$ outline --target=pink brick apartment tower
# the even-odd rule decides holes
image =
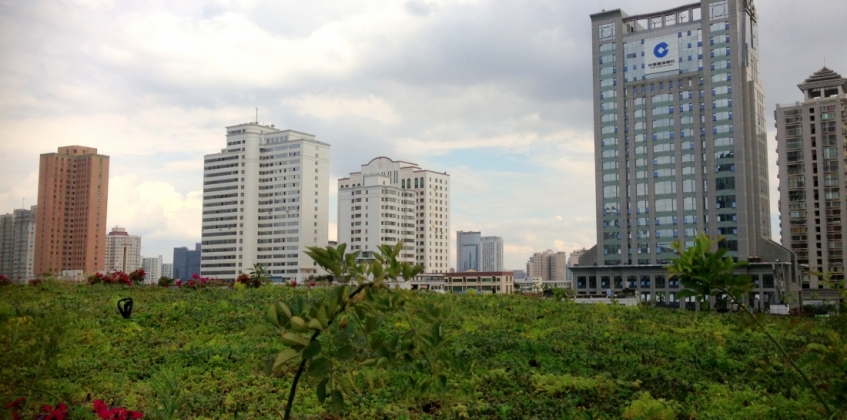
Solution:
[[[85,273],[91,273],[105,268],[105,248],[109,169],[109,156],[97,155],[97,149],[83,146],[66,146],[59,148],[57,153],[45,153],[40,156],[37,222],[36,227],[36,245],[34,263],[34,274],[59,273],[63,270],[81,270]]]

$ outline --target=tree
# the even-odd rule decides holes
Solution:
[[[832,411],[808,376],[803,372],[787,352],[744,303],[743,296],[752,289],[753,285],[752,279],[746,275],[740,275],[735,272],[747,266],[747,262],[737,262],[729,257],[725,257],[726,249],[718,248],[716,252],[711,252],[715,242],[703,232],[695,238],[693,246],[685,248],[682,242],[677,240],[672,243],[672,248],[677,252],[677,257],[671,259],[672,263],[667,268],[670,274],[677,276],[685,289],[677,294],[681,297],[695,297],[699,300],[707,299],[711,296],[724,296],[744,311],[782,354],[791,367],[800,375],[827,412],[828,416],[832,416]],[[723,238],[719,236],[716,242],[720,242]]]
[[[410,280],[423,270],[421,266],[397,261],[403,243],[393,246],[381,245],[374,261],[357,263],[359,252],[345,254],[346,245],[308,248],[307,254],[320,266],[335,277],[342,285],[333,288],[324,296],[308,301],[301,295],[287,303],[278,303],[269,307],[268,318],[280,331],[282,343],[287,347],[265,366],[268,372],[293,360],[300,360],[289,392],[284,418],[289,420],[298,385],[302,376],[314,389],[321,404],[329,398],[333,412],[342,413],[346,399],[356,392],[356,373],[371,372],[379,376],[384,372],[405,384],[403,395],[413,396],[435,391],[444,397],[453,391],[447,376],[452,372],[469,372],[471,365],[458,360],[450,350],[451,335],[442,328],[449,309],[429,303],[416,310],[407,310],[407,303],[415,295],[389,284]],[[403,316],[405,326],[387,331],[379,327],[391,315]]]
[[[714,243],[707,235],[701,234],[695,238],[693,246],[686,249],[681,241],[674,241],[671,246],[679,256],[671,259],[672,263],[667,269],[670,273],[678,278],[685,289],[678,293],[679,298],[694,297],[701,301],[713,296],[720,298],[724,296],[729,296],[735,301],[740,301],[743,295],[751,290],[753,286],[752,280],[748,275],[736,275],[737,270],[747,267],[748,263],[744,261],[737,262],[725,255],[728,250],[719,247],[715,253],[711,251]],[[724,238],[718,237],[718,242]]]
[[[249,287],[257,288],[261,286],[261,284],[268,281],[267,271],[265,267],[261,264],[255,263],[253,267],[250,271],[249,278]]]

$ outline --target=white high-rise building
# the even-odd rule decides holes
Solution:
[[[502,237],[492,236],[482,236],[480,241],[481,247],[480,271],[485,272],[503,272],[503,241]]]
[[[162,266],[162,277],[174,278],[174,274],[173,267],[174,267],[173,263],[163,263]]]
[[[205,155],[202,232],[201,275],[231,281],[257,264],[265,266],[274,282],[299,281],[324,272],[303,252],[310,246],[325,246],[328,240],[329,171],[330,145],[316,140],[314,135],[288,130],[280,130],[271,125],[246,123],[227,128],[227,147],[219,153]]]
[[[106,237],[106,244],[105,269],[108,273],[118,271],[128,273],[142,267],[141,254],[141,236],[129,235],[124,228],[116,226],[112,230]]]
[[[145,272],[145,278],[144,282],[147,284],[155,284],[162,275],[162,255],[157,257],[145,258],[142,259],[142,268]]]
[[[338,212],[337,235],[338,243],[346,243],[349,251],[361,250],[361,260],[371,259],[379,244],[395,245],[398,241],[405,243],[400,259],[422,265],[425,273],[447,273],[449,268],[450,242],[450,178],[448,174],[421,169],[417,164],[378,157],[361,167],[361,172],[355,172],[338,180]]]

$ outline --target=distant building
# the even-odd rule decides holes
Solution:
[[[582,248],[582,249],[574,251],[569,255],[567,262],[567,280],[573,284],[573,272],[570,267],[579,266],[579,259],[587,250],[586,248]]]
[[[146,258],[142,258],[142,267],[145,272],[145,284],[155,284],[162,275],[162,256]]]
[[[330,144],[316,140],[316,135],[290,130],[281,130],[272,125],[265,125],[254,122],[226,127],[225,147],[204,157],[201,275],[233,282],[240,274],[250,271],[255,264],[262,264],[273,282],[300,281],[323,272],[305,252],[308,247],[327,246],[328,236]],[[174,273],[185,279],[190,273]]]
[[[566,273],[567,261],[565,252],[556,252],[548,250],[543,252],[533,254],[527,263],[527,278],[541,277],[543,281],[567,281]]]
[[[141,254],[141,236],[129,235],[124,228],[116,226],[112,230],[106,237],[106,258],[105,269],[108,273],[118,271],[128,273],[142,267]]]
[[[481,236],[481,232],[465,231],[457,231],[457,272],[472,270],[476,271],[497,272],[503,272],[503,241],[502,237],[492,236]]]
[[[457,272],[461,272],[471,270],[480,271],[481,236],[481,232],[465,231],[457,231]]]
[[[33,277],[37,206],[32,206],[30,210],[22,209],[16,209],[12,214],[0,215],[0,274],[7,276],[13,282],[23,283]]]
[[[847,213],[844,203],[847,192],[844,175],[847,171],[845,163],[845,140],[847,97],[847,80],[837,73],[825,67],[798,85],[804,96],[804,101],[789,105],[777,105],[775,113],[777,132],[781,226],[782,244],[796,253],[798,264],[816,272],[832,273],[832,280],[844,280],[844,261],[847,254],[843,236],[843,218]],[[816,289],[825,287],[816,276],[803,276],[802,289]]]
[[[176,279],[188,280],[192,278],[194,274],[200,274],[201,252],[201,244],[196,242],[194,250],[190,250],[186,247],[174,248],[173,261],[173,278]]]
[[[163,263],[162,266],[162,277],[174,278],[173,277],[173,263]]]
[[[509,294],[515,292],[515,283],[511,272],[486,272],[464,271],[466,272],[444,273],[442,282],[437,282],[437,278],[427,284],[429,289],[437,292],[458,293],[465,293],[470,289],[475,289],[478,293],[487,294]]]
[[[393,245],[402,242],[403,246],[399,260],[423,266],[425,273],[443,273],[448,271],[450,247],[450,175],[420,168],[417,164],[403,161],[395,161],[386,157],[377,157],[361,167],[361,171],[352,173],[347,177],[338,180],[338,211],[337,238],[339,243],[348,243],[348,251],[361,251],[360,260],[371,260],[379,245]]]
[[[109,157],[97,154],[97,148],[78,146],[59,147],[57,152],[41,154],[39,170],[38,207],[35,241],[34,274],[57,273],[67,270],[81,270],[86,273],[92,273],[105,268],[105,231],[107,215],[109,171]]]
[[[482,236],[481,241],[480,271],[487,272],[503,272],[503,238],[495,236]]]
[[[507,270],[513,272],[513,277],[515,280],[527,278],[527,274],[525,270],[521,269],[522,270]]]
[[[595,170],[595,196],[597,243],[580,257],[580,265],[572,268],[577,293],[587,295],[633,288],[641,300],[663,299],[670,304],[679,304],[679,281],[668,276],[666,267],[676,255],[671,243],[677,240],[690,247],[699,233],[724,236],[717,246],[726,250],[725,256],[750,263],[737,273],[750,275],[758,286],[749,294],[752,306],[765,310],[767,304],[782,301],[797,284],[796,255],[771,240],[771,227],[767,122],[760,69],[759,20],[753,0],[706,0],[654,11],[643,10],[631,16],[617,8],[592,14],[590,27],[592,58]]]

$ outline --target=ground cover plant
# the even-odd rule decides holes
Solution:
[[[741,314],[700,313],[697,318],[691,312],[644,307],[581,306],[565,301],[509,295],[442,295],[400,291],[409,312],[425,311],[430,307],[450,308],[439,327],[450,341],[442,351],[469,367],[469,373],[445,376],[448,393],[438,388],[408,393],[410,378],[416,378],[417,366],[399,365],[390,372],[367,367],[368,343],[345,355],[344,378],[338,382],[344,397],[343,419],[445,418],[518,418],[539,419],[602,418],[653,419],[749,419],[753,418],[826,419],[825,411],[803,380],[786,362],[781,352]],[[25,396],[22,409],[35,414],[43,405],[85,407],[89,417],[76,410],[72,418],[98,418],[90,406],[92,397],[111,407],[123,407],[145,413],[143,418],[257,419],[282,417],[298,364],[296,358],[266,374],[265,367],[287,348],[276,325],[267,319],[268,308],[282,302],[302,301],[306,306],[329,297],[336,289],[331,287],[169,288],[154,286],[91,285],[77,286],[46,281],[33,285],[9,285],[0,290],[0,418],[13,418],[6,404]],[[762,317],[760,321],[792,357],[797,357],[809,378],[827,397],[843,388],[845,325],[844,318],[820,319]],[[303,381],[292,405],[292,418],[335,418],[331,398],[319,401],[319,382]],[[416,327],[407,315],[389,313],[376,329],[387,340]],[[116,301],[131,296],[135,303],[131,319],[124,319],[116,312]]]

